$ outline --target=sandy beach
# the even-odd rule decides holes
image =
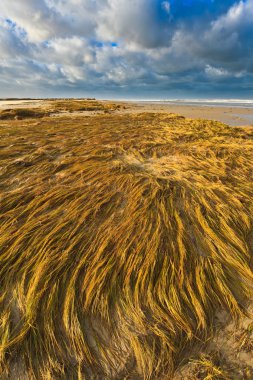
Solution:
[[[214,120],[227,124],[230,126],[253,126],[253,108],[247,107],[229,107],[211,106],[176,104],[162,102],[136,101],[116,101],[115,103],[126,106],[118,112],[125,113],[140,113],[144,112],[167,113],[173,113],[181,115],[187,118],[197,119]],[[0,110],[19,108],[28,108],[45,107],[50,103],[50,99],[40,100],[0,100]],[[80,116],[80,112],[78,112],[78,116]]]

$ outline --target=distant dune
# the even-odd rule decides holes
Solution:
[[[0,373],[1,379],[109,379],[178,379],[182,380],[213,379],[252,379],[253,321],[252,316],[253,194],[253,127],[234,128],[222,123],[205,119],[193,120],[165,109],[119,102],[107,102],[92,100],[47,100],[36,102],[36,107],[2,107],[0,114]]]

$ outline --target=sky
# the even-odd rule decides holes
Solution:
[[[135,99],[179,99],[204,98],[253,99],[253,0],[158,0],[1,0],[0,11],[0,97],[85,97]]]

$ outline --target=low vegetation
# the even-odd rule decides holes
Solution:
[[[232,128],[217,122],[186,119],[175,115],[147,113],[138,114],[102,113],[91,116],[79,115],[23,120],[0,121],[0,128],[0,374],[1,379],[15,379],[25,377],[30,379],[171,379],[175,371],[189,359],[192,348],[197,344],[208,342],[214,330],[216,312],[224,309],[236,322],[246,314],[247,301],[252,297],[252,259],[253,241],[252,226],[253,204],[253,129]],[[229,371],[208,355],[195,360],[197,378],[225,379]],[[66,101],[56,102],[51,108],[65,110],[76,108]],[[247,333],[242,340],[242,346],[249,345]],[[118,109],[103,102],[102,109]]]

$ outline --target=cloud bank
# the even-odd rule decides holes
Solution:
[[[146,0],[29,0],[16,1],[1,0],[0,17],[0,96],[85,96],[135,98],[230,97],[252,98],[253,85],[253,0],[238,1],[230,0],[170,0],[166,1]]]

